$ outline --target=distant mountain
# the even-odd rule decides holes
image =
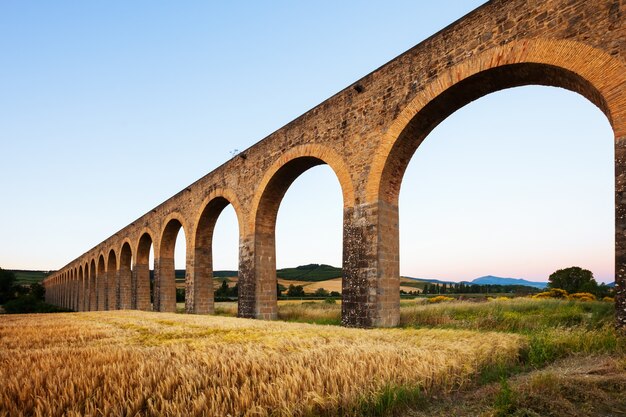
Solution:
[[[436,279],[418,278],[406,276],[402,276],[402,278],[404,278],[412,280],[419,282],[431,283],[442,284],[455,284],[458,282],[440,280]]]
[[[610,287],[614,288],[615,286],[615,282],[613,282],[606,285],[609,287]]]
[[[548,282],[535,282],[517,278],[505,278],[493,276],[489,275],[490,276],[485,276],[474,279],[470,284],[487,285],[489,284],[494,285],[520,285],[533,287],[541,289],[547,287]]]

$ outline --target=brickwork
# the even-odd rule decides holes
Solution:
[[[626,43],[623,0],[542,0],[492,0],[358,81],[244,151],[62,268],[45,283],[56,294],[68,288],[56,279],[79,265],[95,265],[101,253],[119,253],[127,243],[133,260],[131,280],[131,308],[150,309],[147,251],[154,243],[155,263],[155,311],[171,311],[172,303],[173,261],[168,226],[174,217],[184,226],[187,241],[186,312],[205,313],[213,312],[211,246],[213,227],[224,206],[233,204],[239,223],[239,316],[276,319],[276,265],[274,240],[276,217],[280,201],[294,179],[311,167],[326,162],[335,172],[343,193],[343,323],[347,326],[395,326],[399,320],[399,280],[398,197],[404,171],[423,139],[446,117],[473,100],[502,89],[533,84],[562,87],[583,95],[604,112],[614,131],[616,140],[616,266],[618,323],[626,327],[626,293],[624,273],[626,269],[626,203],[624,179],[626,175]],[[93,311],[92,288],[93,268],[89,268],[89,309]],[[107,308],[118,308],[109,301]]]

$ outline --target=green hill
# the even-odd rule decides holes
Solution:
[[[277,270],[277,277],[287,280],[304,281],[316,282],[330,279],[342,277],[342,269],[328,265],[321,264],[308,264],[310,265],[299,266],[295,268],[286,268]]]
[[[49,271],[42,271],[20,270],[9,270],[14,273],[16,278],[16,284],[25,285],[29,285],[35,283],[42,282],[44,278],[48,276]]]

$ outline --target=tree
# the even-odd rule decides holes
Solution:
[[[570,294],[580,292],[589,292],[594,294],[598,292],[598,285],[593,276],[592,272],[588,270],[573,266],[568,268],[558,270],[550,275],[548,286],[550,288],[559,288],[565,290]]]
[[[314,294],[317,297],[327,297],[329,296],[329,292],[323,288],[321,288],[321,287],[317,289]]]
[[[45,287],[40,283],[34,283],[30,285],[30,293],[37,299],[42,301],[45,300]]]
[[[12,271],[4,270],[0,267],[0,304],[3,304],[8,301],[15,297],[15,290],[14,286],[15,280],[15,275]]]
[[[303,286],[296,286],[292,284],[291,284],[288,289],[287,294],[288,297],[302,297],[306,296],[304,291]]]

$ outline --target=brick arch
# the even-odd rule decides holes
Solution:
[[[119,304],[118,302],[119,309],[132,309],[132,260],[133,256],[131,239],[125,238],[119,248],[118,253],[118,285],[119,287],[118,296]]]
[[[85,311],[85,286],[83,269],[83,265],[81,263],[77,268],[78,291],[78,308],[77,306],[78,311]]]
[[[107,283],[106,258],[105,253],[101,251],[96,259],[98,259],[96,267],[96,277],[97,299],[97,310],[100,311],[107,310],[108,306],[107,293]]]
[[[107,255],[107,264],[106,268],[107,284],[106,290],[107,296],[107,304],[108,310],[113,310],[117,309],[118,301],[118,262],[116,252],[114,248],[110,248]]]
[[[308,144],[293,148],[280,156],[269,168],[260,182],[252,202],[250,215],[248,219],[247,229],[253,236],[254,255],[253,270],[249,273],[240,273],[239,288],[240,293],[238,314],[243,317],[254,317],[273,320],[277,317],[276,290],[275,228],[278,210],[285,193],[298,176],[314,166],[325,164],[330,166],[341,186],[344,210],[355,205],[355,197],[351,174],[343,158],[329,147],[317,144]]]
[[[97,310],[97,299],[96,276],[96,263],[95,258],[92,258],[90,262],[89,261],[89,266],[88,270],[89,272],[88,276],[89,286],[88,311],[93,311]]]
[[[237,218],[240,240],[245,234],[243,213],[241,204],[233,190],[220,188],[212,191],[203,202],[195,220],[194,234],[191,240],[193,244],[193,278],[192,285],[187,290],[189,296],[186,300],[186,311],[196,313],[214,313],[212,251],[212,241],[214,229],[218,219],[225,208],[230,204],[233,208]]]
[[[474,100],[493,92],[508,88],[526,85],[543,85],[561,87],[583,95],[604,112],[613,128],[616,139],[623,138],[626,132],[626,69],[622,63],[608,54],[578,42],[536,39],[519,41],[488,50],[443,72],[427,85],[398,115],[387,130],[376,151],[366,186],[366,200],[378,205],[378,226],[387,232],[378,236],[378,279],[376,283],[378,297],[371,322],[376,325],[397,325],[399,318],[399,299],[394,299],[390,302],[380,301],[384,297],[389,297],[399,291],[399,261],[398,200],[402,178],[411,158],[425,137],[442,121],[457,110]],[[623,252],[626,265],[626,237],[622,230],[616,230],[616,254]],[[616,162],[621,161],[619,146],[616,146]],[[616,194],[620,194],[620,181],[619,177],[616,183]],[[625,241],[621,250],[619,241]],[[616,255],[616,268],[620,264]]]
[[[145,227],[140,233],[136,243],[134,252],[135,256],[133,268],[133,281],[131,291],[131,307],[140,310],[151,310],[150,274],[150,268],[149,261],[150,249],[152,246],[156,256],[154,236],[154,232]]]
[[[176,240],[181,228],[185,234],[186,245],[187,253],[191,246],[190,241],[191,231],[188,223],[182,214],[178,212],[174,212],[169,215],[163,220],[161,232],[159,236],[158,253],[155,257],[158,263],[158,267],[155,272],[154,295],[155,310],[167,312],[176,312],[176,306],[175,263],[174,258],[174,253]],[[186,255],[186,262],[189,258],[188,252]],[[185,268],[187,271],[187,264]]]
[[[396,206],[402,177],[411,157],[425,137],[441,122],[457,110],[474,100],[499,90],[526,85],[544,85],[564,88],[580,94],[596,105],[608,117],[617,139],[626,135],[626,108],[623,104],[626,93],[626,67],[617,59],[602,51],[580,42],[535,39],[518,41],[486,51],[447,70],[432,81],[399,113],[385,134],[376,152],[367,182],[366,195],[367,202],[381,200]]]
[[[72,275],[74,278],[74,311],[79,311],[80,309],[80,281],[78,278],[78,268],[75,264],[72,267]]]
[[[330,166],[339,182],[341,187],[344,207],[349,207],[353,205],[355,200],[355,195],[351,172],[342,156],[329,147],[318,144],[307,144],[295,147],[284,153],[266,170],[262,179],[259,183],[251,205],[251,210],[247,226],[249,231],[255,230],[257,223],[259,210],[264,202],[262,198],[267,197],[268,193],[279,192],[278,204],[291,184],[296,178],[307,170],[315,166],[326,164]]]

